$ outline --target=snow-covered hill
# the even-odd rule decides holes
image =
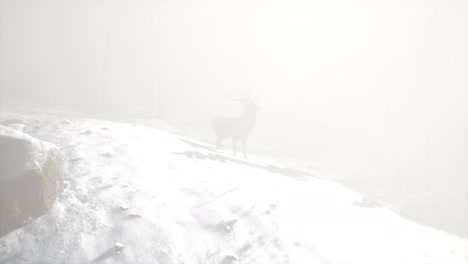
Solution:
[[[0,263],[159,263],[163,264],[194,263],[212,264],[245,263],[346,263],[367,264],[426,263],[443,264],[468,262],[468,240],[409,221],[392,211],[364,198],[360,194],[334,182],[306,175],[254,157],[248,161],[215,151],[204,144],[164,131],[139,125],[50,115],[1,112],[0,122],[57,145],[66,159],[65,190],[48,213],[26,226],[0,238]],[[116,251],[116,243],[121,243],[124,247]]]

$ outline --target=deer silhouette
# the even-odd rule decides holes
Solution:
[[[234,117],[230,116],[218,116],[213,119],[212,126],[217,138],[216,141],[216,145],[217,149],[221,149],[223,140],[226,138],[232,138],[232,142],[233,154],[236,155],[236,146],[238,141],[241,141],[244,158],[248,159],[246,151],[246,139],[255,126],[256,120],[256,114],[259,108],[256,103],[257,96],[253,98],[244,94],[238,99],[231,98],[220,91],[222,95],[231,100],[240,102],[243,106],[243,112],[241,116]]]

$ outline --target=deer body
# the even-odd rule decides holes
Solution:
[[[243,99],[239,101],[241,101],[244,107],[244,111],[242,115],[237,117],[225,116],[218,116],[213,119],[212,126],[217,138],[216,141],[216,146],[219,150],[222,146],[222,143],[225,138],[231,138],[233,147],[233,154],[236,155],[236,146],[238,141],[241,141],[243,154],[245,158],[247,158],[246,149],[246,140],[248,136],[253,129],[255,125],[256,121],[256,113],[258,108],[253,100],[249,99]]]

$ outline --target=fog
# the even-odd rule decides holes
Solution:
[[[357,184],[364,190],[370,184],[374,189],[403,188],[405,193],[428,190],[443,202],[444,214],[453,214],[458,220],[446,229],[466,232],[468,169],[468,2],[461,0],[435,1],[349,0],[273,1],[64,1],[0,0],[0,103],[4,105],[23,103],[59,107],[97,117],[114,118],[133,116],[161,119],[207,142],[214,143],[215,137],[211,130],[211,120],[218,115],[241,115],[242,105],[228,99],[219,90],[231,97],[239,97],[243,92],[259,96],[256,126],[246,142],[252,153],[290,160],[316,174]]]

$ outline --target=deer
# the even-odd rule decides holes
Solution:
[[[226,138],[232,138],[232,147],[233,155],[236,156],[236,146],[238,141],[241,141],[243,155],[245,159],[248,159],[246,151],[246,139],[255,126],[256,120],[256,114],[259,109],[256,103],[257,96],[252,98],[248,95],[243,94],[240,98],[233,98],[226,95],[220,89],[220,93],[225,97],[233,101],[236,101],[241,103],[243,107],[243,111],[242,115],[234,117],[221,115],[214,118],[212,122],[212,128],[216,136],[216,148],[221,150],[223,140]]]

